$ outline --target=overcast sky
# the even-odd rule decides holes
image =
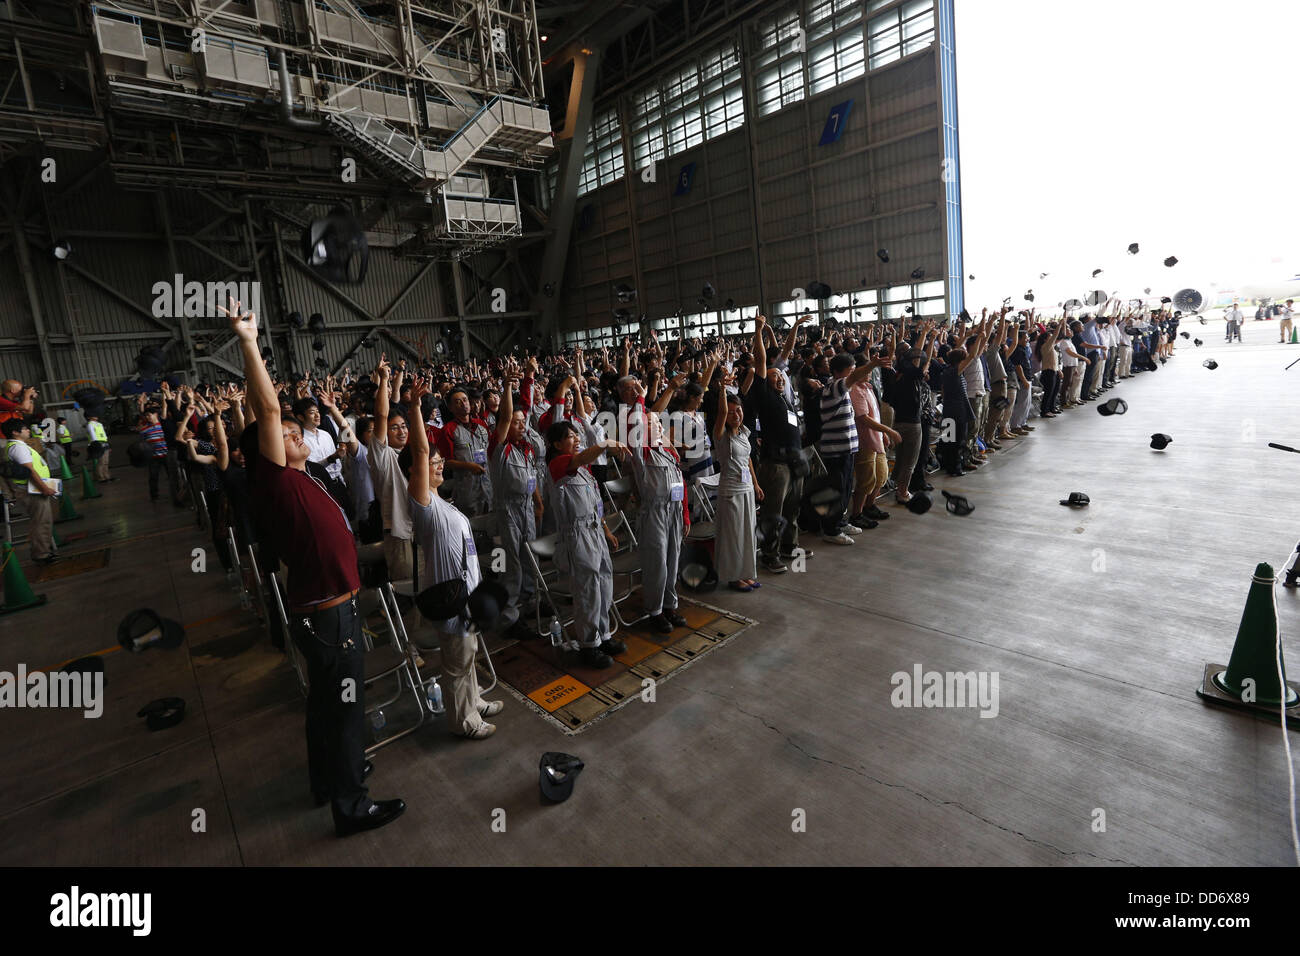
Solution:
[[[1129,296],[1150,285],[1156,295],[1191,286],[1209,292],[1260,279],[1286,280],[1300,272],[1300,7],[1298,0],[1085,0],[958,0],[956,14],[964,246],[967,306],[995,306],[1008,294],[1018,306],[1031,287],[1041,308],[1096,288]],[[1172,270],[1160,264],[1171,254],[1180,261]],[[1125,253],[1130,242],[1141,244],[1138,257]]]

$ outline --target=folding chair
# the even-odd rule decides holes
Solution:
[[[699,507],[704,516],[703,520],[693,520],[690,528],[687,533],[687,540],[710,540],[716,537],[716,512],[711,502],[710,491],[716,496],[720,480],[720,474],[696,477],[692,482],[691,493],[692,499]]]
[[[233,567],[228,574],[234,589],[240,594],[241,606],[244,610],[253,610],[261,617],[264,602],[255,562],[251,570],[245,569],[237,544],[233,527],[227,526],[226,542]],[[256,592],[249,585],[250,581],[255,582]]]
[[[276,572],[271,572],[268,576],[269,591],[272,595],[276,613],[282,627],[282,632],[285,637],[285,651],[294,670],[299,689],[304,698],[307,696],[309,687],[305,664],[290,635],[286,604]],[[267,618],[269,623],[270,615],[269,608]]]
[[[579,643],[569,630],[575,622],[576,615],[563,615],[560,606],[560,600],[572,605],[573,601],[571,581],[554,564],[558,534],[549,534],[528,542],[527,553],[533,569],[539,599],[543,597],[552,610],[551,620],[543,624],[541,612],[541,600],[537,602],[535,615],[537,636],[549,639],[558,659],[562,651],[567,648],[577,649]],[[551,633],[551,622],[559,622],[559,634]],[[543,568],[543,561],[550,566]]]
[[[363,625],[362,635],[365,652],[363,683],[367,688],[379,681],[390,676],[396,677],[396,692],[382,700],[367,693],[366,717],[399,701],[405,688],[409,688],[415,701],[418,717],[414,723],[371,744],[366,749],[367,756],[416,730],[424,723],[425,699],[404,648],[400,616],[395,621],[390,607],[396,607],[389,584],[377,588],[363,590],[358,597],[359,608],[365,619],[367,608],[381,610],[388,627],[389,641],[376,647],[372,639],[372,632]],[[297,677],[300,691],[306,698],[309,686],[305,663],[290,635],[286,601],[277,574],[273,572],[266,576],[286,638],[286,652]]]
[[[391,582],[387,582],[369,592],[365,591],[357,597],[364,621],[367,606],[376,607],[381,611],[388,629],[389,641],[376,646],[372,640],[372,633],[363,626],[363,638],[367,648],[364,666],[364,683],[367,688],[388,677],[396,677],[396,687],[391,696],[375,703],[367,693],[366,716],[370,715],[397,702],[408,688],[415,703],[417,716],[413,723],[370,744],[365,751],[368,755],[416,731],[423,725],[428,704],[420,674],[408,650],[409,645]]]

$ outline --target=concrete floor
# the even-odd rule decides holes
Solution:
[[[1,711],[0,864],[599,864],[1276,865],[1290,863],[1286,771],[1278,726],[1205,706],[1193,695],[1206,660],[1227,661],[1255,563],[1283,563],[1300,539],[1300,516],[1288,497],[1300,476],[1300,458],[1265,448],[1269,440],[1300,446],[1300,367],[1283,372],[1300,347],[1275,345],[1276,326],[1246,322],[1246,344],[1223,346],[1221,327],[1198,330],[1208,347],[1181,342],[1177,359],[1110,392],[1130,402],[1127,416],[1104,418],[1089,406],[1052,421],[974,475],[938,483],[967,494],[978,510],[960,519],[937,508],[922,518],[892,507],[894,517],[844,550],[817,543],[807,573],[765,577],[761,592],[707,597],[761,623],[659,688],[656,703],[635,702],[576,738],[565,737],[508,695],[497,736],[481,743],[453,740],[436,725],[379,752],[373,796],[402,796],[410,807],[402,820],[376,833],[336,840],[328,812],[310,807],[301,703],[288,668],[239,610],[215,559],[205,576],[191,572],[191,549],[206,544],[187,513],[147,501],[143,473],[123,466],[74,531],[113,530],[84,544],[114,548],[110,567],[41,586],[50,605],[0,620],[0,670],[48,665],[114,645],[117,621],[131,608],[148,605],[190,627],[182,650],[106,656],[108,706],[98,721],[57,711]],[[975,709],[894,709],[891,674],[923,670],[998,672],[999,716],[982,720]],[[536,784],[538,755],[551,748],[577,753],[587,765],[568,804],[542,807]],[[186,697],[191,713],[177,729],[149,734],[134,711],[164,694]],[[1277,589],[1282,631],[1295,671],[1300,594]],[[1074,489],[1092,496],[1088,510],[1067,510],[1056,503]],[[1156,430],[1175,437],[1165,454],[1146,447]],[[193,809],[206,810],[207,833],[191,832]],[[806,812],[806,832],[792,832],[795,809]],[[505,810],[506,833],[492,831],[495,810]],[[1093,832],[1094,809],[1105,810],[1106,831]]]

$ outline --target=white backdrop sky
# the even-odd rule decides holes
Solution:
[[[956,21],[964,245],[967,307],[997,306],[1009,294],[1018,308],[1031,287],[1040,309],[1097,288],[1131,297],[1150,285],[1157,296],[1189,286],[1210,294],[1254,281],[1285,282],[1300,270],[1300,1],[1287,0],[957,0]],[[1138,257],[1125,253],[1129,242],[1141,243]],[[1160,263],[1171,254],[1180,262],[1170,270]]]

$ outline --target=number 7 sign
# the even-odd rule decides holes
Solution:
[[[818,145],[822,146],[837,142],[846,126],[849,113],[854,101],[848,100],[833,106],[829,114]]]

